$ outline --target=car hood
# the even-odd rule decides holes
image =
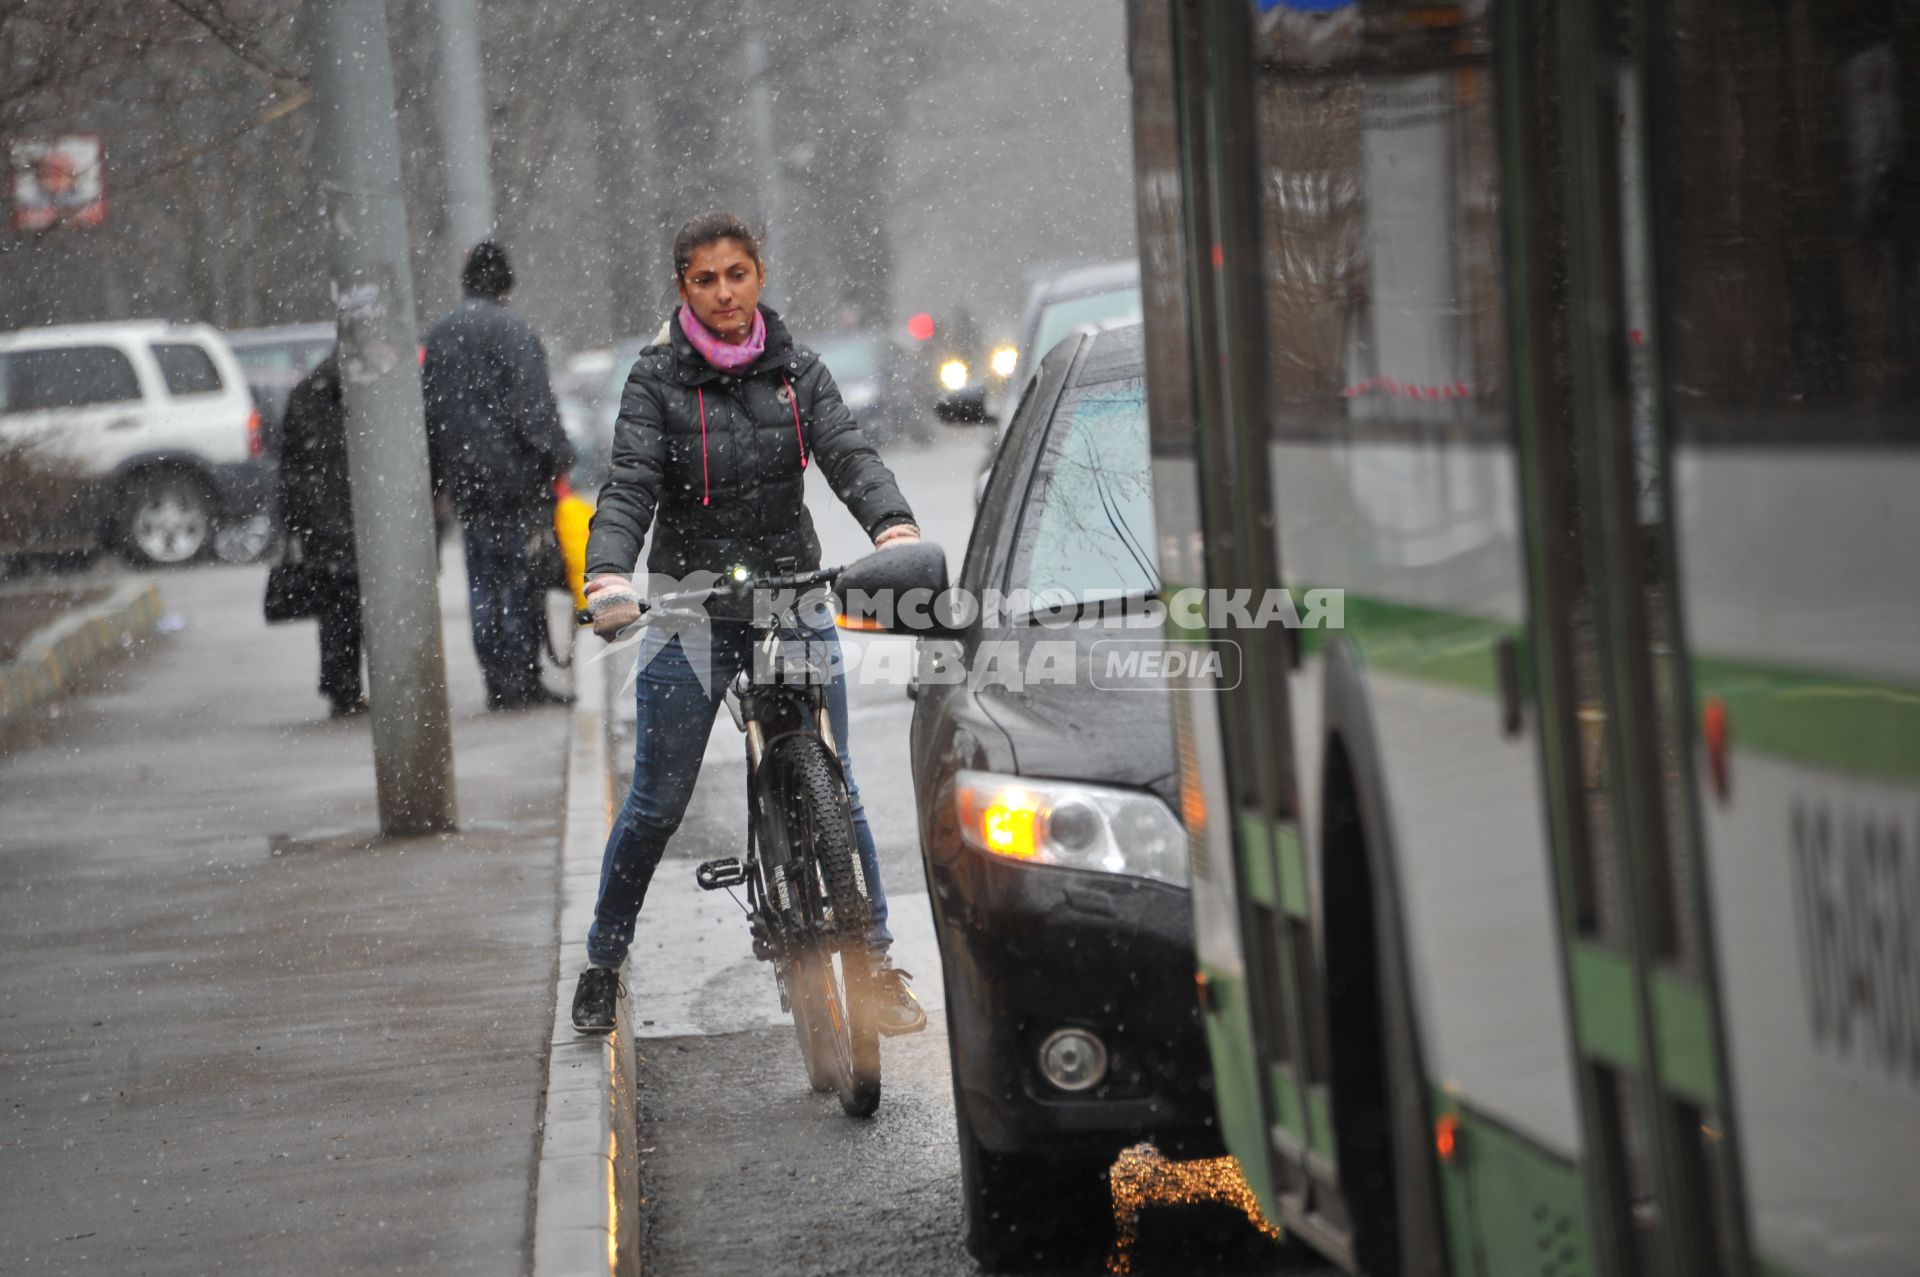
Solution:
[[[1022,672],[1031,670],[1036,643],[1065,640],[1074,641],[1072,680],[1064,678],[1064,659],[1055,668],[1062,677],[1000,681],[984,674],[978,661],[974,670],[977,703],[1010,740],[1019,775],[1152,790],[1171,805],[1178,799],[1171,707],[1167,692],[1161,687],[1116,688],[1095,686],[1097,646],[1105,636],[1044,631],[1041,635],[1017,635],[1007,641],[1018,647]],[[1129,643],[1158,640],[1128,639]]]

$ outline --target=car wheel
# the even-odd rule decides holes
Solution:
[[[257,561],[274,541],[273,521],[270,516],[262,511],[242,518],[220,523],[216,528],[213,539],[213,552],[222,563],[239,564]]]
[[[190,563],[209,547],[213,534],[212,499],[203,481],[185,473],[162,473],[143,477],[130,484],[123,499],[121,541],[129,557],[140,565],[170,565]]]
[[[987,1271],[1006,1271],[1045,1265],[1051,1268],[1098,1270],[1113,1238],[1113,1207],[1108,1178],[1112,1157],[1086,1154],[1055,1155],[995,1153],[982,1147],[973,1136],[962,1096],[955,1112],[960,1143],[965,1244],[972,1257]]]

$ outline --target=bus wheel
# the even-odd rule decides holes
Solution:
[[[1447,1250],[1439,1209],[1438,1178],[1431,1154],[1429,1107],[1398,922],[1397,897],[1372,832],[1384,827],[1369,817],[1344,749],[1329,748],[1324,795],[1324,879],[1327,916],[1342,920],[1326,930],[1326,995],[1341,1189],[1353,1221],[1354,1253],[1361,1271],[1379,1277],[1439,1277],[1448,1271]]]

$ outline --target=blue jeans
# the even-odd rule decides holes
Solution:
[[[544,592],[531,578],[526,557],[529,538],[550,516],[543,510],[465,518],[464,535],[473,641],[490,701],[499,702],[523,698],[540,686],[540,625],[544,619]]]
[[[594,966],[616,968],[626,956],[650,881],[692,795],[716,711],[729,682],[752,658],[751,629],[744,622],[711,622],[711,676],[704,690],[677,636],[661,644],[641,643],[638,679],[634,774],[630,792],[612,826],[604,854],[594,921],[587,936],[588,961]],[[828,690],[829,715],[846,781],[857,846],[874,911],[868,946],[878,956],[893,943],[886,924],[888,910],[875,846],[854,777],[848,743],[848,711],[837,637],[830,615],[803,617],[804,628],[791,635],[829,647],[833,675]]]

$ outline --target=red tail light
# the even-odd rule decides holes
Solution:
[[[265,443],[262,432],[261,412],[256,408],[251,411],[247,422],[248,452],[250,458],[258,459],[264,455]]]

